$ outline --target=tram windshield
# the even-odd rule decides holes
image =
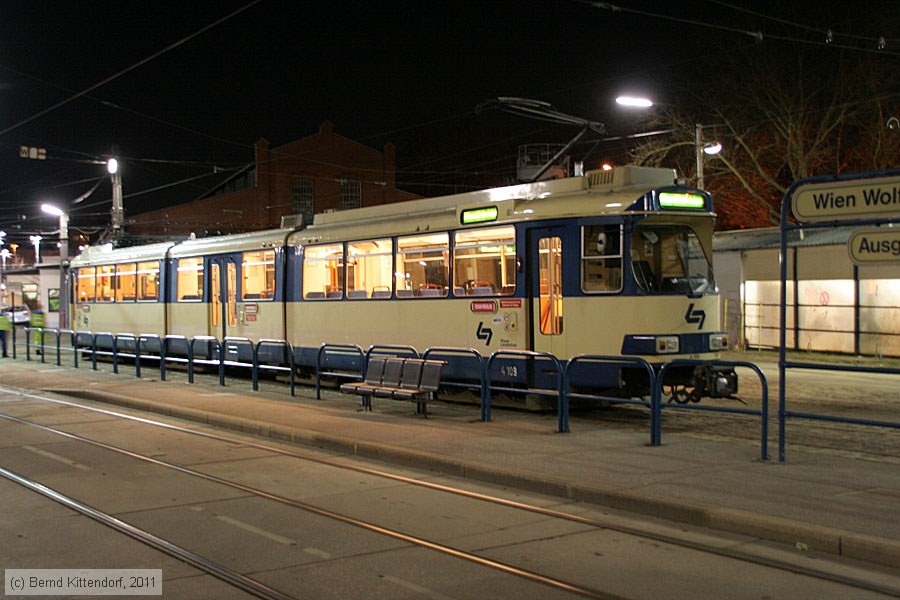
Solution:
[[[631,257],[633,274],[637,285],[646,292],[664,294],[685,294],[695,296],[716,292],[716,288],[711,265],[697,235],[689,227],[681,225],[660,225],[638,224],[634,229],[631,239]]]

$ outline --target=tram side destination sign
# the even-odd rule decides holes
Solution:
[[[900,216],[900,176],[805,184],[800,186],[794,191],[792,198],[792,211],[797,220],[801,222],[811,222],[834,221]]]

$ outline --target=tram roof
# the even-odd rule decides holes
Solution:
[[[305,244],[342,239],[348,236],[379,236],[461,228],[460,214],[463,209],[495,205],[498,209],[497,219],[481,226],[573,215],[593,215],[616,214],[624,212],[651,189],[675,185],[676,175],[673,169],[628,166],[616,168],[610,171],[590,171],[583,176],[521,184],[466,193],[320,214],[316,215],[312,225],[291,235],[288,243]]]
[[[168,256],[177,257],[196,256],[217,253],[259,250],[283,246],[287,237],[293,230],[289,229],[271,229],[267,230],[205,238],[190,239],[173,246]]]
[[[80,254],[72,259],[71,263],[73,267],[97,265],[115,263],[157,260],[164,258],[167,251],[177,242],[161,242],[152,244],[120,248],[113,248],[109,244],[93,246],[89,246],[83,249]]]

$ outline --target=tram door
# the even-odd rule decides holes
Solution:
[[[221,340],[228,336],[236,336],[235,329],[238,325],[237,310],[237,265],[233,258],[216,258],[210,260],[210,292],[209,315],[209,335],[216,337]]]
[[[562,359],[566,354],[565,341],[564,300],[562,290],[563,258],[562,230],[558,228],[548,228],[529,231],[529,271],[531,275],[529,283],[529,302],[530,310],[531,346],[534,351],[551,353]]]

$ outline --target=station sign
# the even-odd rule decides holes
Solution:
[[[801,222],[815,222],[900,216],[900,176],[806,184],[800,185],[792,194],[792,211],[797,220]]]
[[[848,241],[848,250],[852,261],[858,265],[882,264],[887,263],[900,263],[900,228],[881,228],[855,231]]]

